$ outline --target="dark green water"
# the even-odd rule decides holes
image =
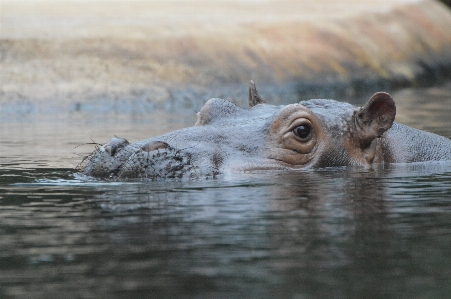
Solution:
[[[451,162],[395,165],[371,171],[337,168],[305,172],[275,172],[240,174],[208,181],[180,182],[102,182],[78,176],[71,168],[81,159],[74,154],[90,151],[93,146],[74,147],[91,140],[103,143],[115,134],[133,141],[192,124],[195,117],[162,114],[148,115],[87,114],[47,115],[22,112],[0,116],[0,298],[446,298],[451,297]],[[451,90],[450,86],[425,89],[407,89],[394,94],[398,109],[397,121],[451,137]]]

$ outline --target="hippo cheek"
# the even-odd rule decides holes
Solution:
[[[267,157],[277,161],[283,165],[295,168],[314,166],[321,152],[322,146],[326,138],[321,126],[320,121],[307,107],[297,104],[287,106],[276,115],[270,127],[268,140],[266,148]]]

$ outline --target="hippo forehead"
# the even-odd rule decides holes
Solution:
[[[302,105],[308,108],[319,117],[326,119],[330,119],[332,120],[338,118],[344,117],[348,115],[350,111],[353,111],[356,107],[348,103],[340,102],[334,100],[324,99],[313,99],[311,100],[298,102]]]
[[[229,101],[223,99],[215,98],[209,100],[201,109],[201,111],[197,113],[197,117],[196,126],[205,125],[221,125],[230,126],[265,122],[274,118],[278,111],[280,111],[283,106],[266,105],[258,105],[249,110],[241,108]]]
[[[353,113],[356,107],[351,104],[327,99],[313,99],[306,101],[302,101],[298,103],[306,107],[312,111],[322,123],[323,127],[327,131],[332,134],[343,134],[348,122],[350,117]]]
[[[263,104],[255,106],[248,110],[239,107],[229,101],[217,98],[208,101],[202,108],[198,115],[198,119],[195,125],[202,125],[213,124],[229,126],[232,125],[259,123],[266,123],[271,122],[275,115],[286,106],[279,106]],[[312,99],[314,100],[302,101],[299,104],[311,110],[325,126],[332,130],[342,128],[345,123],[356,107],[350,104],[326,99]]]

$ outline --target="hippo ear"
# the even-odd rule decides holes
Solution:
[[[396,113],[396,109],[395,102],[389,94],[384,92],[378,92],[372,96],[368,102],[356,112],[355,117],[357,135],[361,148],[367,148],[376,137],[379,137],[392,126]]]
[[[262,104],[266,103],[260,96],[258,93],[254,82],[251,80],[249,84],[249,109],[253,107],[258,104]]]

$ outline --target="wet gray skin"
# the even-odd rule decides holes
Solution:
[[[243,109],[226,100],[215,98],[208,101],[197,114],[197,120],[194,126],[152,138],[131,143],[122,138],[115,137],[96,150],[81,163],[80,170],[86,175],[101,178],[120,179],[127,178],[170,179],[184,179],[213,178],[220,174],[253,170],[270,170],[315,168],[337,166],[356,166],[370,168],[375,164],[390,163],[451,160],[451,141],[443,137],[411,128],[394,122],[396,111],[395,103],[389,94],[381,92],[377,93],[362,107],[356,107],[352,105],[332,100],[311,100],[284,106],[267,105],[258,94],[251,80],[249,92],[249,109]]]

